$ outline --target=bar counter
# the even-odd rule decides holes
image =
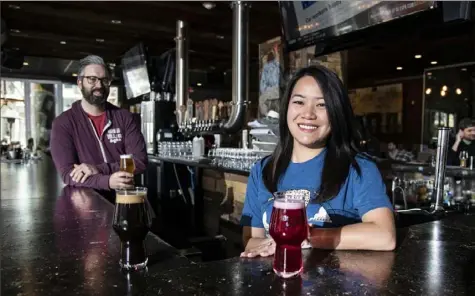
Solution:
[[[398,248],[393,252],[304,250],[304,272],[301,278],[283,282],[272,273],[272,258],[242,259],[238,258],[209,262],[195,263],[180,255],[178,251],[153,234],[149,234],[146,242],[150,259],[148,272],[144,274],[122,274],[118,266],[120,246],[118,238],[112,230],[113,205],[100,194],[94,191],[67,187],[63,189],[49,158],[34,164],[1,164],[2,198],[1,210],[3,234],[1,275],[3,295],[253,295],[472,295],[475,288],[475,217],[467,215],[452,216],[442,220],[412,226],[398,230]]]

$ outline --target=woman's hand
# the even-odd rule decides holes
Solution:
[[[265,257],[274,255],[275,251],[276,245],[272,238],[251,238],[249,241],[245,251],[241,253],[240,257],[253,258],[257,256]],[[302,243],[302,247],[305,248],[311,247],[309,242],[306,238]]]
[[[254,257],[258,256],[265,257],[273,255],[275,252],[275,243],[273,239],[271,238],[251,238],[248,243],[245,251],[241,253],[240,257],[254,258]]]

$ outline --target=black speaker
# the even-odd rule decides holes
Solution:
[[[6,49],[2,51],[1,59],[1,63],[2,67],[10,69],[20,69],[23,67],[24,59],[24,55],[20,54],[19,52]]]
[[[473,8],[472,1],[443,1],[442,4],[443,18],[444,22],[459,21],[468,21],[474,19],[474,13]]]

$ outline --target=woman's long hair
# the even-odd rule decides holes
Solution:
[[[354,133],[352,125],[354,116],[348,95],[343,84],[337,75],[325,67],[321,66],[311,66],[301,69],[295,73],[288,83],[284,94],[280,102],[279,119],[280,117],[279,125],[280,137],[279,142],[269,160],[265,165],[263,171],[263,180],[266,187],[270,192],[276,192],[278,183],[280,179],[285,172],[291,160],[294,139],[289,130],[287,119],[288,106],[294,87],[298,80],[306,76],[313,77],[322,91],[331,131],[326,141],[326,154],[322,174],[321,183],[316,201],[319,203],[326,201],[336,196],[348,177],[351,165],[357,170],[359,175],[361,171],[355,159],[358,152],[358,148],[354,141]]]

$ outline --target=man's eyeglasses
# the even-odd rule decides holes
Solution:
[[[106,86],[110,86],[111,82],[111,79],[107,78],[108,77],[101,78],[94,76],[81,76],[82,78],[86,78],[88,83],[92,85],[94,85],[98,82],[96,81],[100,81],[102,85]]]

